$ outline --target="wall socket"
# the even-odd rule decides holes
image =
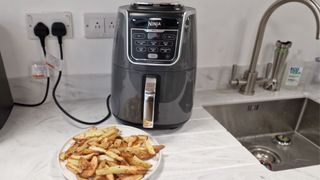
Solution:
[[[116,22],[116,13],[85,13],[84,16],[84,21],[85,37],[89,39],[94,39],[113,38],[114,34]]]
[[[67,29],[67,33],[65,37],[63,38],[67,38],[69,39],[73,37],[72,17],[72,16],[71,12],[51,12],[49,13],[27,13],[26,16],[26,22],[28,38],[31,39],[37,39],[39,38],[34,35],[34,28],[37,23],[40,22],[44,23],[49,29],[51,32],[51,25],[55,22],[63,22],[65,25]],[[50,32],[49,38],[57,38],[53,36],[52,36]]]

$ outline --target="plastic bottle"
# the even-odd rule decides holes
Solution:
[[[290,89],[294,89],[298,87],[300,83],[300,79],[303,72],[303,68],[304,64],[303,61],[299,61],[295,60],[297,61],[288,61],[286,67],[284,76],[283,85],[284,87]]]

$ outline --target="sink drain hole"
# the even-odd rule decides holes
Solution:
[[[272,165],[275,164],[279,164],[280,162],[280,157],[276,153],[272,151],[267,148],[263,147],[251,147],[253,148],[249,148],[249,151],[259,160],[261,164],[265,166],[267,169],[272,170]]]
[[[291,137],[288,135],[280,134],[282,135],[277,135],[274,137],[274,141],[278,144],[281,145],[286,146],[290,145],[292,141],[291,142]]]

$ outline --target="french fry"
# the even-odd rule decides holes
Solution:
[[[76,143],[74,143],[71,147],[67,149],[68,150],[62,153],[60,153],[59,158],[59,159],[63,161],[64,160],[65,160],[73,154],[76,149],[77,149],[79,145]]]
[[[103,135],[104,131],[102,129],[98,129],[95,127],[93,127],[91,128],[85,132],[77,135],[72,138],[77,142],[78,142],[82,140],[94,137],[98,137],[102,135]]]
[[[149,154],[154,155],[155,155],[155,152],[153,146],[152,146],[150,141],[148,138],[145,143],[147,149]]]
[[[100,147],[105,148],[103,149],[107,149],[110,147],[111,143],[111,142],[108,141],[108,138],[106,138],[102,140],[99,146]]]
[[[92,157],[96,155],[96,153],[90,153],[92,154],[82,155],[71,155],[70,158],[73,159],[79,160],[81,158],[87,159],[88,160],[92,158]]]
[[[60,154],[59,152],[59,160],[62,161],[66,160],[67,158],[66,153],[65,152],[61,152]]]
[[[89,147],[90,143],[90,142],[94,142],[98,141],[98,138],[94,137],[95,138],[90,138],[84,141],[82,145],[79,146],[76,150],[76,152],[81,152]]]
[[[107,151],[104,149],[100,147],[94,146],[90,146],[89,149],[94,151],[102,153],[107,154]]]
[[[113,147],[117,147],[116,148],[120,147],[120,146],[122,142],[122,140],[120,139],[115,139],[114,144],[113,142]]]
[[[89,149],[85,149],[81,151],[76,154],[83,155],[93,154],[97,155],[100,153],[97,152]]]
[[[124,141],[123,140],[119,148],[126,147],[128,147],[128,143]]]
[[[121,153],[118,149],[111,148],[113,149],[108,149],[111,151],[117,154],[118,155],[122,154]]]
[[[115,160],[107,155],[99,155],[98,158],[99,161],[105,161],[103,160],[110,161],[115,161]]]
[[[139,147],[144,146],[142,145],[146,142],[144,141],[146,140],[138,138],[135,142],[132,143],[132,147]]]
[[[85,169],[80,173],[80,177],[87,178],[92,177],[95,173],[96,170],[98,166],[98,159],[95,155],[90,162],[89,165],[90,163],[89,167],[88,167]]]
[[[107,178],[105,179],[110,180],[114,180],[115,179],[113,174],[108,174],[104,176]],[[109,167],[106,163],[105,166],[105,168],[108,168]]]
[[[113,161],[106,161],[107,165],[110,166],[117,166],[118,165],[117,162]]]
[[[99,164],[97,168],[98,169],[105,168],[107,166],[106,161],[107,160],[99,160],[99,159],[98,157],[99,163]]]
[[[117,131],[120,131],[114,126],[110,127],[104,128],[101,129],[104,131],[106,135],[111,134],[115,131],[119,132]]]
[[[121,152],[120,156],[126,159],[132,158],[134,155],[128,152]]]
[[[118,134],[113,134],[107,138],[110,140],[108,141],[112,142],[120,135]]]
[[[66,168],[72,172],[72,173],[77,174],[82,172],[82,170],[78,167],[73,164],[69,163],[67,163],[66,166]]]
[[[126,147],[128,148],[124,148],[124,152],[127,152],[135,155],[140,159],[144,160],[149,159],[155,156],[155,154],[153,155],[148,153],[147,149],[146,148],[136,147]]]
[[[84,144],[78,147],[75,151],[76,152],[80,153],[81,152],[89,147],[88,143],[84,143]]]
[[[166,146],[162,145],[153,145],[153,147],[156,153],[160,152],[160,150],[161,150]]]
[[[115,153],[109,150],[110,151],[106,151],[106,155],[110,156],[110,157],[119,161],[123,161],[125,159],[121,157]]]
[[[131,158],[128,160],[130,165],[139,166],[143,167],[147,169],[149,169],[153,166],[151,164],[138,158],[137,156],[133,156],[135,157]]]
[[[137,135],[138,138],[145,141],[146,140],[148,139],[148,136],[146,135]]]
[[[125,160],[121,161],[119,161],[118,165],[120,165],[129,166],[130,164]]]
[[[91,166],[90,162],[86,159],[84,158],[80,158],[78,162],[78,165],[79,167],[82,171],[89,168]]]
[[[69,158],[68,160],[67,158],[67,163],[74,164],[72,165],[79,166],[79,160]]]
[[[108,137],[101,136],[99,139],[100,143],[108,143],[109,141]]]
[[[147,169],[142,167],[136,166],[127,166],[120,165],[116,166],[112,166],[108,168],[105,168],[96,170],[96,174],[99,175],[116,174],[145,174],[147,170]]]
[[[133,144],[138,138],[137,136],[130,136],[128,138],[127,136],[124,140],[128,143],[128,145],[130,148]]]
[[[108,130],[105,130],[105,133],[101,136],[99,137],[99,141],[100,141],[105,138],[109,138],[112,139],[114,135],[116,138],[119,134],[119,130],[115,128],[112,128]]]
[[[90,146],[97,146],[98,148],[99,144],[97,141],[92,141],[87,144]]]

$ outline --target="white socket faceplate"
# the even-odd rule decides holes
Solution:
[[[71,12],[45,12],[43,13],[27,13],[26,16],[26,22],[27,34],[29,39],[37,39],[39,38],[34,35],[34,29],[35,25],[39,22],[41,22],[48,26],[50,32],[50,36],[49,34],[48,38],[57,38],[51,35],[51,26],[54,22],[61,22],[65,24],[67,31],[67,33],[65,37],[63,38],[71,39],[73,36],[72,14]]]

